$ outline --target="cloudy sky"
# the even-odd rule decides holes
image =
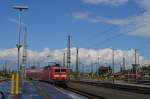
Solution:
[[[149,63],[148,62],[150,56],[149,52],[150,48],[150,40],[149,42],[150,34],[150,0],[43,0],[0,0],[0,28],[0,60],[7,60],[16,61],[16,52],[15,45],[17,41],[17,11],[11,8],[13,5],[20,4],[24,4],[29,6],[29,10],[24,12],[22,15],[23,26],[27,25],[28,33],[28,54],[29,58],[35,61],[39,60],[43,62],[47,62],[47,55],[50,54],[54,60],[62,61],[62,56],[65,51],[66,45],[67,35],[71,33],[72,39],[72,56],[76,55],[75,54],[75,47],[80,47],[80,55],[82,63],[91,63],[88,61],[96,61],[97,57],[102,57],[101,61],[111,62],[111,54],[112,52],[110,48],[114,48],[116,50],[115,54],[115,58],[118,63],[118,65],[124,55],[127,59],[129,64],[133,62],[133,57],[134,53],[133,49],[138,49],[139,58],[141,62]],[[22,28],[21,39],[23,43],[23,35],[24,29]],[[74,63],[75,59],[73,56],[72,60]]]

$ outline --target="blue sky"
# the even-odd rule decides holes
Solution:
[[[0,35],[1,33],[0,40],[0,48],[3,49],[14,48],[17,40],[17,11],[11,8],[13,5],[20,4],[24,4],[29,6],[29,10],[22,13],[23,23],[27,24],[28,32],[28,47],[33,50],[40,51],[45,48],[54,49],[66,48],[66,43],[67,35],[71,32],[72,40],[72,46],[76,47],[96,49],[112,47],[116,49],[127,50],[131,48],[135,48],[139,49],[139,53],[144,57],[149,58],[150,40],[149,42],[150,32],[148,34],[149,24],[144,26],[142,25],[149,22],[145,21],[141,21],[148,17],[150,12],[147,4],[148,0],[143,0],[141,3],[136,0],[113,0],[109,2],[105,0],[47,0],[1,0],[0,3]],[[118,36],[119,33],[123,33],[122,34]],[[23,37],[23,32],[22,35]]]

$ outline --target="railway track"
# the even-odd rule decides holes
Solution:
[[[93,93],[83,91],[76,89],[66,86],[60,86],[62,87],[58,86],[56,87],[60,88],[64,88],[62,89],[75,93],[88,98],[89,99],[108,99],[106,98],[98,95],[92,94]]]
[[[120,90],[132,92],[137,93],[150,95],[150,87],[146,87],[134,86],[119,84],[105,83],[94,82],[84,81],[70,81],[72,82],[84,84],[95,86],[99,87],[110,88]]]
[[[78,95],[77,96],[79,95],[87,98],[77,98],[80,99],[135,99],[133,98],[138,99],[149,99],[150,95],[148,94],[140,94],[136,92],[125,91],[121,89],[117,90],[115,87],[115,89],[113,88],[107,87],[109,88],[105,88],[103,84],[103,87],[99,86],[95,85],[97,84],[92,84],[80,82],[79,83],[79,80],[77,84],[77,80],[74,84],[74,81],[73,83],[71,82],[67,83],[67,87],[65,84],[65,86],[55,85],[57,90],[58,87],[58,91],[61,91],[63,93],[67,93],[69,96],[69,93],[73,94],[71,93],[77,94],[74,96]],[[128,88],[127,90],[129,90]],[[76,99],[75,97],[74,99]]]
[[[140,80],[136,82],[139,84],[146,85],[150,85],[150,80]]]
[[[89,92],[82,91],[77,89],[72,88],[66,85],[55,85],[58,89],[62,90],[63,89],[64,90],[78,94],[82,96],[87,97],[87,99],[107,99],[107,98],[97,95],[93,94]],[[52,85],[51,83],[43,81],[39,81],[41,82],[48,83]]]
[[[9,81],[11,79],[6,78],[8,79],[0,79],[0,82]]]

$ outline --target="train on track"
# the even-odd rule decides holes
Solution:
[[[56,84],[65,84],[68,80],[69,76],[68,75],[68,69],[65,67],[59,65],[59,64],[55,64],[53,65],[47,66],[40,68],[33,67],[26,69],[26,77],[31,80],[37,80],[44,81]]]

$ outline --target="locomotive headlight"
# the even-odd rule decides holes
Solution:
[[[61,75],[61,77],[68,77],[65,75]]]
[[[59,75],[54,75],[54,77],[59,77]]]

